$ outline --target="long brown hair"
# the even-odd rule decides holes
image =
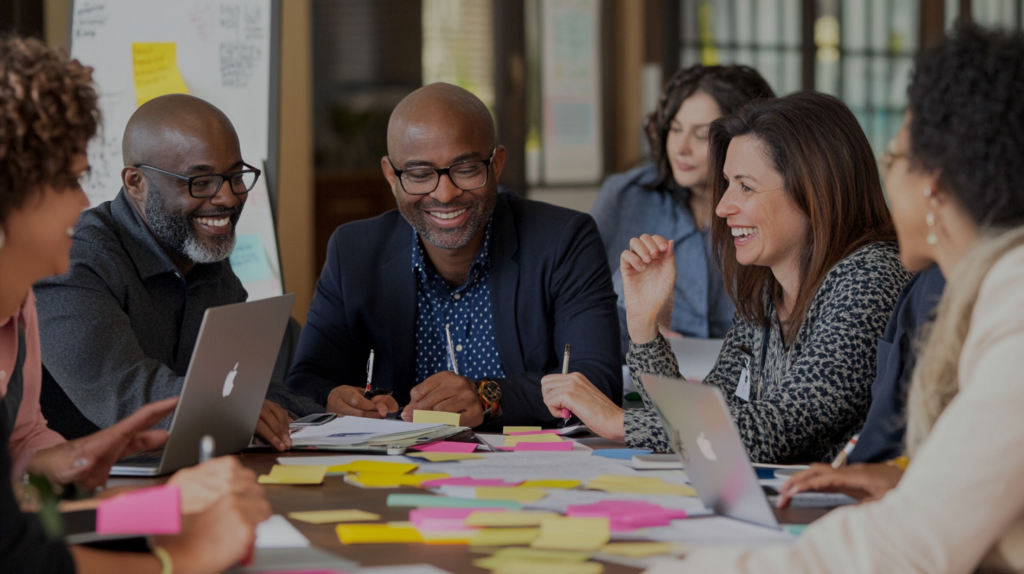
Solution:
[[[883,195],[877,166],[870,146],[854,115],[839,99],[821,93],[801,92],[781,98],[754,103],[735,114],[712,122],[709,132],[709,183],[714,203],[720,202],[728,186],[722,174],[727,151],[732,138],[749,135],[763,143],[772,166],[783,178],[786,192],[810,221],[800,261],[802,281],[792,312],[783,327],[783,333],[789,341],[800,327],[821,282],[834,265],[859,248],[875,242],[896,240],[895,230]],[[725,284],[738,312],[745,320],[767,327],[771,324],[766,296],[779,305],[782,299],[781,286],[768,267],[738,264],[730,230],[724,218],[714,217],[711,226],[714,252],[724,274]]]

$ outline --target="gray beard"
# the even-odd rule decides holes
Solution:
[[[152,188],[147,195],[145,206],[146,217],[155,236],[167,247],[196,264],[204,264],[222,261],[230,256],[235,246],[236,239],[234,229],[229,234],[213,238],[209,243],[202,241],[189,217],[170,213],[167,209],[160,192]],[[237,219],[233,216],[232,221]]]

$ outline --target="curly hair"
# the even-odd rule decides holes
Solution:
[[[20,207],[42,185],[61,187],[76,185],[77,175],[70,170],[73,157],[85,151],[88,140],[96,133],[100,120],[96,92],[92,79],[92,69],[70,59],[65,52],[47,47],[37,39],[13,37],[0,41],[0,222],[5,221],[11,211]]]
[[[764,78],[755,69],[741,65],[717,66],[705,66],[699,64],[677,71],[663,89],[657,108],[647,116],[646,131],[652,158],[658,170],[657,178],[647,185],[648,189],[671,189],[674,184],[673,176],[666,148],[666,143],[671,123],[684,101],[700,90],[714,99],[723,115],[731,114],[750,102],[759,99],[774,98],[775,94]]]
[[[1020,32],[985,30],[970,22],[959,22],[950,35],[917,58],[908,91],[910,115],[910,167],[938,174],[938,187],[951,195],[979,226],[1012,227],[1024,224],[1024,187],[1019,180],[1024,167],[1024,35]]]

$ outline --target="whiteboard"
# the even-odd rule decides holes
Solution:
[[[226,113],[237,131],[244,161],[263,170],[263,175],[249,195],[236,229],[239,243],[231,262],[253,300],[282,294],[283,289],[270,189],[277,146],[277,99],[271,95],[276,89],[277,44],[274,23],[275,5],[272,0],[77,0],[72,5],[70,33],[71,56],[93,68],[104,126],[87,148],[92,172],[84,188],[92,206],[115,198],[121,187],[120,173],[123,167],[121,139],[129,118],[137,110],[132,61],[132,43],[171,42],[176,43],[177,63],[190,94],[208,101]],[[248,250],[237,264],[239,250],[243,247]],[[261,242],[264,252],[254,254]]]

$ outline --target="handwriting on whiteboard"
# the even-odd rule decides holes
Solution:
[[[74,33],[76,38],[82,38],[95,37],[98,30],[102,28],[106,25],[107,19],[106,7],[104,3],[92,2],[83,2],[76,6],[74,17],[75,17]]]

